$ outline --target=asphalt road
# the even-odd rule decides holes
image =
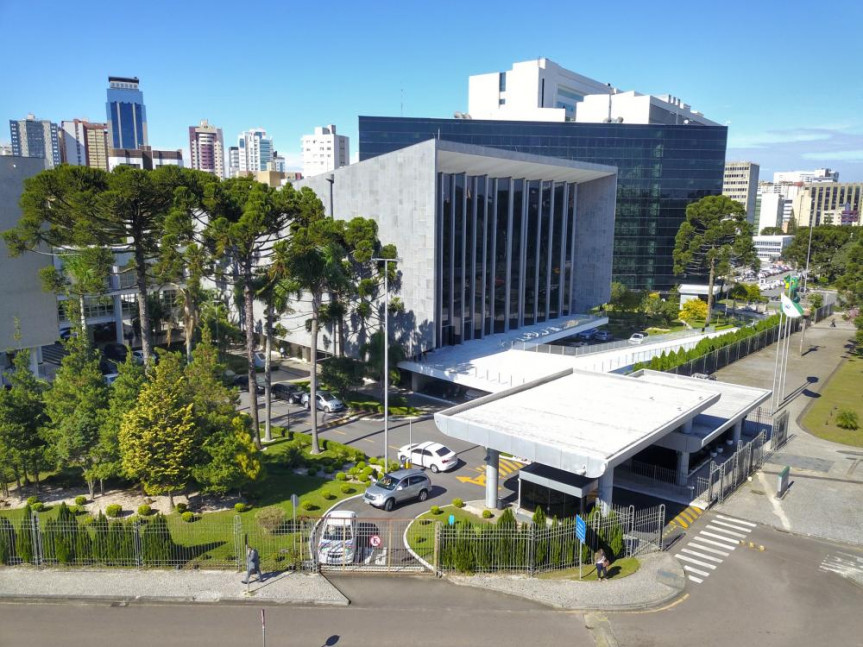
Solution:
[[[559,613],[535,603],[473,588],[463,588],[429,577],[334,577],[333,582],[353,601],[347,608],[276,606],[266,607],[266,644],[262,635],[260,610],[258,606],[200,605],[129,606],[87,605],[0,604],[0,647],[54,647],[58,645],[90,647],[113,647],[119,643],[127,647],[151,647],[155,645],[220,647],[241,645],[365,647],[382,644],[438,647],[443,644],[482,647],[522,644],[559,647],[562,641],[571,647],[588,647],[595,644],[579,614]]]
[[[708,526],[722,520],[716,513],[708,512],[687,530],[687,535],[670,549],[673,554],[693,556],[692,551],[713,557],[709,563],[702,557],[695,558],[716,567],[712,568],[685,561],[708,574],[701,583],[688,581],[686,596],[662,611],[607,615],[620,647],[715,647],[738,645],[757,645],[761,647],[793,647],[807,645],[860,645],[863,634],[863,586],[835,572],[839,563],[853,571],[855,563],[857,581],[863,581],[863,549],[793,535],[757,525],[744,538],[746,545],[727,551],[714,536],[706,535],[713,543],[702,543],[721,552],[706,553],[702,547],[696,550],[699,533],[710,532]]]

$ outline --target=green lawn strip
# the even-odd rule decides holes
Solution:
[[[382,400],[370,394],[351,391],[346,393],[344,399],[345,403],[350,409],[378,413],[383,413],[383,405]],[[394,395],[389,398],[389,415],[420,416],[422,411],[408,405],[406,398],[400,395]]]
[[[620,558],[611,563],[608,575],[609,579],[619,579],[633,574],[638,571],[640,567],[640,563],[638,559],[633,557],[627,558]],[[538,579],[557,580],[563,579],[568,580],[579,580],[579,567],[577,567],[545,572],[537,575]],[[596,567],[592,564],[584,564],[581,569],[583,575],[581,581],[597,581]]]
[[[863,394],[863,359],[856,357],[849,357],[839,367],[820,391],[820,397],[813,399],[802,419],[802,425],[809,433],[826,440],[856,447],[863,447]],[[860,420],[861,428],[856,430],[842,429],[836,425],[836,418],[839,411],[845,409],[856,411]]]
[[[430,511],[423,514],[416,518],[410,526],[407,533],[407,545],[422,558],[431,563],[434,558],[435,521],[444,524],[448,524],[450,515],[454,517],[454,522],[465,521],[477,525],[489,525],[490,521],[451,505],[440,507],[440,514],[434,514]]]

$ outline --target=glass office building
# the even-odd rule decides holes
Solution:
[[[359,121],[359,157],[362,161],[430,139],[439,139],[552,157],[616,166],[618,170],[617,198],[612,278],[634,289],[666,290],[682,280],[674,275],[672,254],[676,234],[685,217],[686,205],[708,195],[719,195],[722,191],[727,134],[725,126],[564,123],[360,116]]]
[[[106,111],[111,148],[120,149],[137,149],[147,145],[147,125],[143,94],[139,89],[139,80],[136,76],[131,78],[121,77],[109,77],[109,87],[107,91]]]

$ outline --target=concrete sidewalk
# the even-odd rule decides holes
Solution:
[[[245,574],[227,571],[190,571],[87,569],[71,570],[26,568],[0,568],[0,601],[37,602],[64,601],[130,604],[135,603],[177,603],[284,604],[344,606],[351,603],[323,574],[283,573],[271,576],[262,583],[255,581],[247,588],[241,581]],[[685,589],[685,577],[676,559],[666,553],[645,556],[639,571],[625,578],[603,582],[580,582],[569,580],[554,580],[505,575],[449,576],[444,578],[457,585],[478,587],[533,600],[556,608],[586,610],[634,609],[655,607],[676,598]],[[363,573],[356,577],[376,577]],[[593,565],[585,565],[586,573]]]

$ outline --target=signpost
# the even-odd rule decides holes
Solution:
[[[583,544],[586,540],[586,524],[583,518],[576,514],[576,535],[579,541],[579,579],[582,579],[582,562]]]
[[[790,466],[786,466],[778,475],[777,490],[777,498],[781,498],[784,494],[789,486],[790,472]]]
[[[372,547],[375,548],[379,547],[381,544],[381,539],[379,535],[373,535],[369,537],[369,542]]]
[[[262,629],[262,633],[263,647],[266,647],[266,634],[265,613],[265,609],[260,610]]]
[[[292,532],[294,540],[293,541],[293,559],[296,560],[297,558],[296,534],[297,530],[296,525],[296,510],[299,504],[298,496],[295,494],[291,494],[292,516]]]

